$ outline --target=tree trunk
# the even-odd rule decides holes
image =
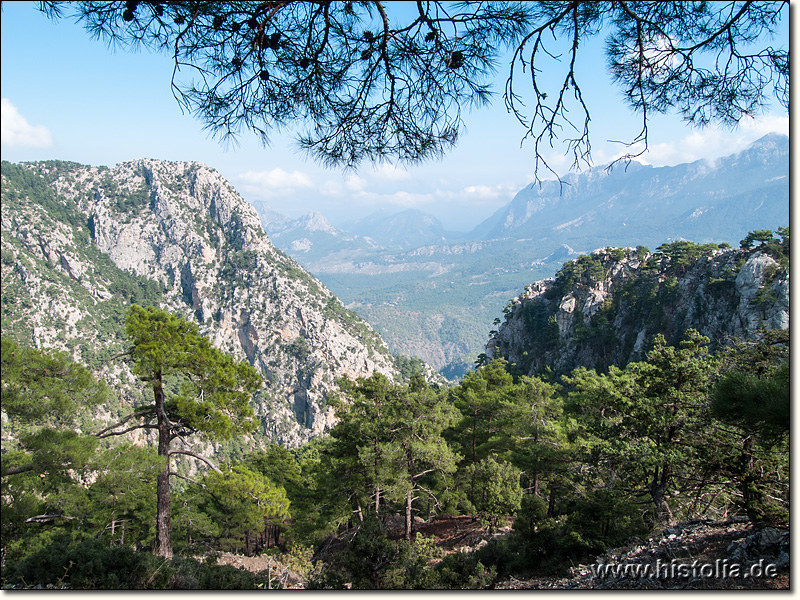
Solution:
[[[173,554],[171,542],[171,513],[169,449],[170,445],[170,423],[165,411],[161,372],[158,371],[153,381],[153,386],[159,435],[158,444],[158,455],[164,457],[164,467],[157,477],[157,491],[156,539],[154,554],[164,558],[172,558]]]
[[[413,493],[413,489],[407,492],[406,500],[405,513],[405,532],[404,539],[410,541],[411,539],[413,520],[412,513]]]
[[[556,490],[558,490],[554,484],[551,484],[548,504],[547,517],[550,518],[554,517],[555,511]]]
[[[477,407],[474,411],[473,416],[472,439],[472,462],[474,465],[477,461],[476,455],[477,435],[477,416],[478,412]],[[474,483],[474,477],[473,480]]]
[[[759,506],[761,502],[760,494],[757,485],[757,479],[753,471],[753,453],[754,439],[752,435],[745,438],[742,445],[743,451],[740,465],[741,479],[741,491],[745,510],[749,519],[754,522],[758,522],[760,518]]]
[[[156,528],[156,541],[154,554],[165,558],[172,558],[171,533],[170,495],[169,480],[169,472],[168,465],[157,477],[157,505]]]
[[[375,481],[374,512],[377,519],[379,516],[381,494],[381,490],[379,482],[380,480],[380,459],[381,453],[378,439],[373,439],[373,468]]]
[[[656,517],[659,524],[670,525],[673,519],[673,516],[670,507],[666,500],[666,494],[671,478],[671,470],[669,464],[663,464],[660,469],[657,466],[654,472],[652,483],[650,487],[650,494],[656,510]]]

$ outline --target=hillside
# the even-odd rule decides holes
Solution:
[[[253,364],[267,382],[255,398],[260,439],[295,446],[323,432],[331,424],[332,410],[326,406],[328,397],[337,390],[336,378],[368,376],[379,371],[393,378],[395,370],[390,352],[374,330],[344,306],[326,287],[268,241],[256,213],[218,173],[200,163],[184,162],[171,163],[145,159],[123,163],[111,169],[55,161],[22,165],[2,164],[2,331],[24,344],[65,350],[119,387],[122,405],[131,405],[139,397],[134,379],[122,363],[108,360],[126,346],[122,323],[129,303],[155,304],[195,320],[216,346]]]
[[[646,248],[603,248],[566,263],[556,276],[526,286],[524,292],[506,305],[504,319],[486,345],[486,359],[501,356],[515,364],[522,373],[536,375],[550,368],[557,373],[566,373],[579,366],[604,370],[611,365],[623,366],[629,362],[642,360],[656,334],[663,334],[669,344],[677,344],[687,329],[693,328],[712,340],[712,348],[724,345],[734,338],[749,339],[763,326],[774,329],[789,329],[789,298],[788,229],[783,238],[748,249],[721,249],[715,244],[700,245],[687,242],[664,244],[651,254]]]
[[[112,355],[125,347],[120,322],[130,302],[159,303],[196,321],[220,347],[257,365],[267,382],[255,398],[260,435],[215,448],[218,468],[176,466],[166,515],[174,552],[170,562],[154,554],[159,517],[153,506],[163,466],[152,443],[143,447],[122,442],[98,448],[84,427],[31,420],[29,390],[60,391],[50,369],[23,370],[14,366],[16,349],[4,340],[3,517],[3,587],[97,589],[258,589],[284,587],[339,589],[788,588],[790,398],[788,315],[789,229],[748,234],[739,249],[675,241],[655,250],[604,248],[566,263],[555,278],[535,284],[506,307],[506,320],[492,336],[485,363],[452,386],[432,386],[416,375],[401,383],[381,347],[368,344],[375,334],[337,304],[328,291],[269,244],[252,211],[213,171],[199,164],[134,161],[110,170],[71,164],[3,165],[3,332],[31,345],[66,348],[121,393],[120,399],[102,404],[105,415],[118,417],[139,400],[131,372]],[[666,562],[689,571],[700,561],[726,560],[748,570],[770,566],[762,578],[649,575]],[[328,377],[367,374],[373,376],[335,388]],[[332,412],[337,413],[328,435],[314,435]],[[754,335],[762,324],[779,330]],[[733,337],[749,339],[721,349]]]

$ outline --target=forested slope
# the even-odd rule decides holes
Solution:
[[[2,163],[2,333],[30,346],[66,350],[118,388],[119,403],[129,406],[137,402],[138,393],[124,364],[108,360],[126,347],[123,323],[129,304],[157,305],[189,317],[218,347],[253,364],[267,382],[254,399],[262,424],[258,436],[293,446],[323,432],[333,417],[325,402],[338,377],[368,376],[377,370],[393,377],[393,360],[379,336],[366,323],[345,308],[327,288],[269,242],[254,211],[218,173],[199,163],[137,160],[110,169],[55,161],[21,165]]]
[[[254,215],[202,166],[137,161],[109,173],[66,163],[3,167],[2,529],[3,585],[117,589],[256,588],[288,586],[337,589],[486,588],[524,577],[563,577],[575,563],[590,563],[607,550],[662,531],[685,531],[685,523],[737,523],[734,540],[775,538],[774,582],[788,582],[789,432],[788,229],[752,232],[737,250],[679,241],[656,249],[604,249],[566,264],[554,280],[535,286],[506,308],[507,319],[489,345],[497,351],[454,386],[430,385],[413,360],[396,363],[412,375],[403,381],[388,358],[364,341],[375,335],[344,312],[327,291],[269,245]],[[290,449],[298,437],[263,436],[286,421],[279,410],[264,411],[263,387],[251,403],[262,439],[241,436],[210,460],[169,468],[170,454],[198,458],[186,439],[226,429],[228,418],[250,419],[240,389],[233,403],[210,405],[212,394],[225,400],[231,365],[209,349],[212,343],[241,362],[243,374],[256,365],[267,390],[282,390],[297,432],[299,415],[333,415],[327,434]],[[162,409],[172,415],[166,451],[132,419]],[[165,476],[170,480],[168,522],[174,557],[154,556],[164,524],[156,494]],[[268,571],[251,574],[214,563],[221,552],[266,557]],[[314,414],[307,400],[339,374],[335,389]],[[160,321],[174,329],[174,344],[149,342]],[[734,558],[748,568],[766,556],[743,549]],[[157,366],[177,354],[184,362],[165,377]],[[132,303],[160,304],[183,318],[160,311],[130,308]],[[711,553],[693,545],[686,561]],[[468,521],[469,541],[457,530]]]

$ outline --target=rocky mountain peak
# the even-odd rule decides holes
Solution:
[[[335,235],[337,234],[337,230],[332,226],[328,222],[322,214],[316,211],[312,211],[300,217],[298,225],[310,232],[323,231]]]
[[[56,162],[21,165],[3,164],[3,328],[22,341],[33,339],[38,345],[67,349],[90,364],[105,343],[112,352],[124,345],[123,324],[126,303],[152,303],[194,319],[217,346],[255,365],[267,383],[256,399],[265,437],[293,446],[323,432],[334,417],[325,400],[336,390],[338,377],[366,377],[377,371],[394,377],[393,361],[380,337],[365,322],[347,310],[326,287],[271,244],[260,223],[258,214],[219,173],[200,163],[142,159],[122,163],[111,169]]]

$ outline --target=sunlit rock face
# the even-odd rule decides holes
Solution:
[[[121,396],[137,397],[135,379],[124,365],[97,362],[98,348],[107,346],[109,357],[125,345],[123,320],[126,304],[144,299],[193,320],[218,347],[256,366],[266,383],[255,399],[255,411],[261,425],[255,437],[294,446],[323,433],[335,419],[326,399],[337,390],[337,378],[367,377],[376,371],[394,377],[394,365],[383,341],[365,322],[347,310],[326,287],[271,244],[254,210],[218,172],[199,163],[143,159],[127,162],[110,169],[55,162],[18,166],[36,186],[28,187],[4,165],[2,217],[3,289],[3,331],[34,345],[68,350],[118,385]],[[128,287],[151,287],[149,295],[128,297],[120,292],[122,280]]]

